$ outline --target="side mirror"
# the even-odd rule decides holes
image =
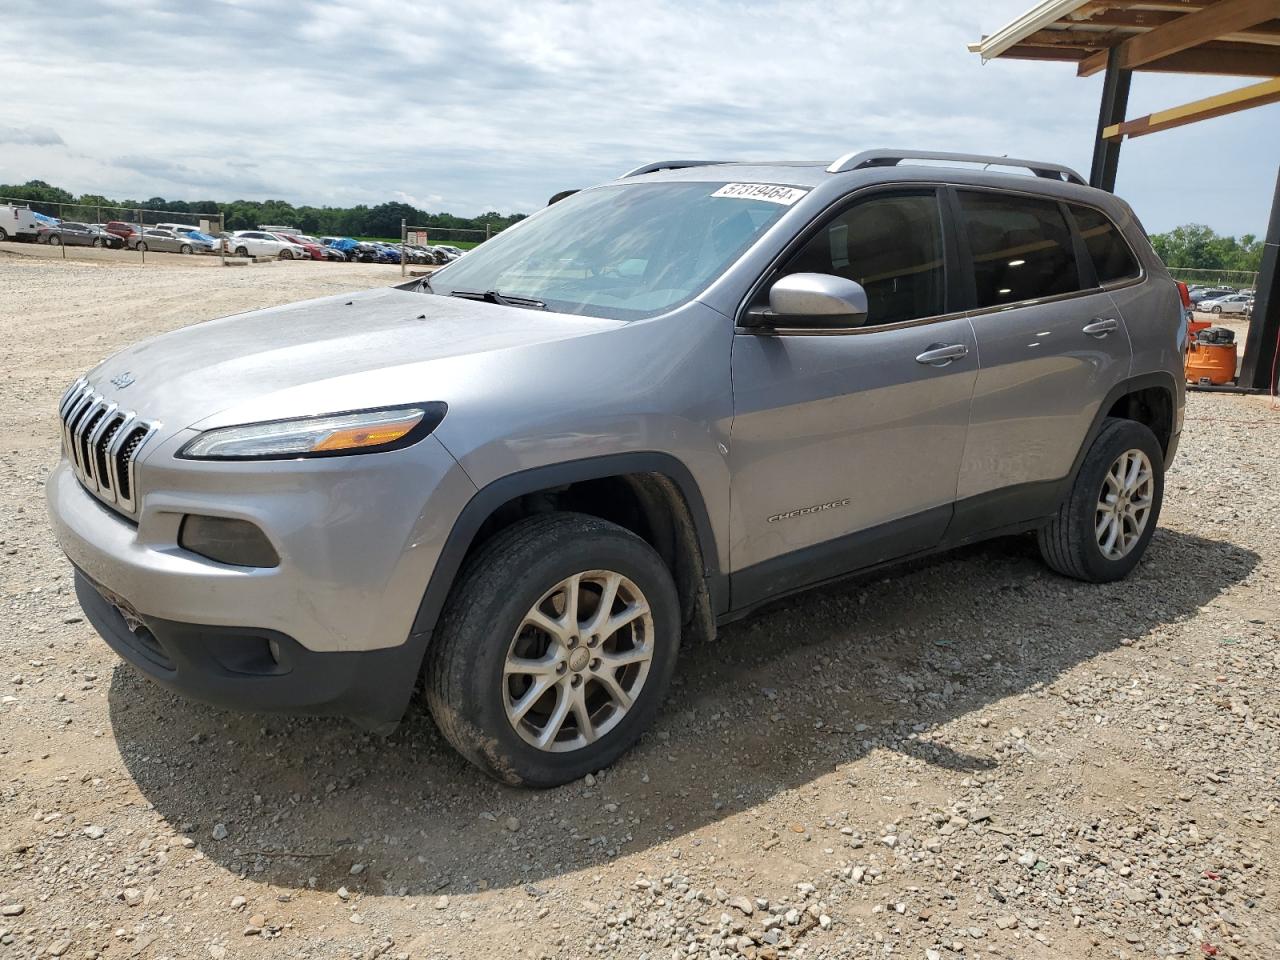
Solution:
[[[868,301],[865,289],[857,282],[833,275],[813,273],[796,273],[781,278],[770,288],[768,309],[755,308],[747,313],[750,326],[795,329],[832,330],[858,328],[867,321]]]

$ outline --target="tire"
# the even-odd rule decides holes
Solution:
[[[96,237],[92,242],[92,246],[96,248],[100,248],[104,245],[103,241],[100,237]]]
[[[8,240],[9,236],[4,228],[0,226],[0,242],[4,242]]]
[[[1039,550],[1048,566],[1062,575],[1087,582],[1102,583],[1124,578],[1139,562],[1156,529],[1163,497],[1164,467],[1163,451],[1153,432],[1143,424],[1127,419],[1108,418],[1082,461],[1068,495],[1055,518],[1038,532]],[[1138,478],[1145,469],[1135,454],[1142,454],[1150,473],[1149,482],[1130,495],[1133,502],[1148,504],[1140,525],[1122,509],[1110,524],[1100,505],[1117,500],[1113,468],[1139,463]],[[1109,539],[1113,544],[1110,556],[1106,548]],[[1122,466],[1121,457],[1131,458]],[[1126,542],[1136,532],[1136,539]]]
[[[52,246],[60,246],[62,242],[60,237],[58,235],[50,234],[47,243]]]
[[[147,252],[149,249],[148,245],[144,242],[139,242],[136,249],[143,252]]]
[[[1221,305],[1214,305],[1211,312],[1216,315],[1220,315],[1222,313],[1222,309]]]
[[[190,245],[186,244],[181,244],[179,252],[184,255],[189,255],[193,253],[193,249]]]
[[[292,252],[286,249],[282,249],[278,254],[278,258],[282,260],[291,260],[294,258]]]
[[[242,257],[248,257],[249,255],[247,248],[242,246],[236,248],[235,255]]]
[[[495,779],[509,784],[548,787],[564,784],[609,765],[633,745],[654,718],[674,670],[679,644],[679,599],[670,573],[657,553],[642,539],[617,525],[583,514],[553,513],[524,519],[493,536],[464,567],[446,605],[424,666],[427,704],[443,736],[467,759]],[[647,612],[600,641],[585,634],[580,616],[566,643],[554,640],[552,632],[529,625],[526,618],[538,612],[549,627],[564,613],[565,583],[586,572],[602,577],[600,583],[583,576],[583,608],[594,618],[606,576],[618,576],[612,615],[647,604]],[[537,664],[536,658],[554,658],[558,663],[540,678],[507,670],[510,657],[525,656],[514,663]],[[521,718],[508,718],[536,682],[549,684]],[[594,740],[584,737],[573,702],[579,696],[592,730],[603,729]],[[610,669],[601,665],[601,656],[645,656],[650,659]],[[632,701],[624,709],[599,677],[605,676]],[[545,749],[533,741],[543,733]],[[554,720],[563,703],[567,713]]]

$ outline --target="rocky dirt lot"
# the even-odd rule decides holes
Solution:
[[[0,253],[0,404],[4,449],[0,471],[0,958],[377,957],[858,958],[1277,957],[1280,947],[1280,413],[1264,399],[1194,395],[1159,531],[1146,560],[1126,583],[1085,587],[1046,572],[1027,538],[1010,539],[791,600],[724,631],[718,643],[687,649],[660,723],[616,768],[562,789],[536,793],[494,785],[449,752],[419,705],[390,739],[375,739],[340,721],[234,715],[175,699],[123,666],[80,617],[69,572],[45,523],[42,484],[56,454],[55,402],[65,384],[106,354],[143,336],[243,309],[395,280],[399,269],[295,263],[228,269],[37,260]]]

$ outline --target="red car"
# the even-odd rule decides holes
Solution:
[[[312,239],[304,238],[298,235],[294,235],[281,233],[276,233],[280,238],[299,245],[303,247],[313,261],[326,261],[327,257],[324,246]]]
[[[119,221],[111,221],[104,224],[104,229],[108,232],[120,237],[127,243],[133,236],[139,232],[138,225]]]

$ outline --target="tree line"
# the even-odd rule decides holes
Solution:
[[[492,210],[475,217],[462,217],[447,213],[430,213],[406,203],[388,202],[374,206],[334,207],[296,206],[283,200],[183,201],[154,197],[144,200],[124,199],[116,200],[93,194],[76,195],[38,179],[19,185],[0,184],[0,196],[26,201],[37,211],[64,219],[92,221],[135,218],[122,215],[123,210],[162,210],[170,214],[187,214],[193,219],[223,214],[226,230],[254,229],[261,224],[288,225],[308,234],[399,238],[402,217],[411,225],[439,229],[491,231],[495,233],[524,218],[525,214],[504,214]],[[166,214],[143,213],[143,222],[162,222],[171,218]],[[58,204],[71,205],[59,209]]]
[[[1152,235],[1150,239],[1156,252],[1171,270],[1184,269],[1257,272],[1260,268],[1264,241],[1252,234],[1245,234],[1240,237],[1218,235],[1214,230],[1204,224],[1187,224],[1162,234]]]

